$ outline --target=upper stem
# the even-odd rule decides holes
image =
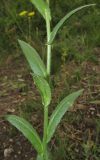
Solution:
[[[48,4],[49,4],[49,0],[46,0]]]
[[[50,33],[51,33],[50,29],[51,31],[50,26],[50,19],[49,21],[48,16],[46,12],[46,23],[47,37],[47,72],[48,76],[50,76],[51,68],[51,45],[49,44],[48,43],[50,39]]]

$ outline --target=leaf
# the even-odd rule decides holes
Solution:
[[[47,3],[43,0],[31,0],[31,1],[35,6],[37,9],[41,14],[44,18],[45,20],[46,18],[46,17],[45,13],[46,11],[49,19],[50,20],[51,20],[50,9]]]
[[[42,98],[42,102],[45,107],[49,105],[51,100],[51,90],[49,85],[47,81],[41,77],[36,75],[33,75],[33,78],[36,85],[40,92]]]
[[[29,122],[28,122],[24,119],[14,115],[7,115],[6,114],[5,119],[8,121],[13,125],[20,131],[21,131],[26,138],[30,141],[33,146],[37,151],[37,152],[41,154],[43,150],[42,143],[36,131]]]
[[[43,160],[44,159],[43,156],[39,155],[38,155],[36,160]]]
[[[55,131],[58,124],[60,123],[61,119],[65,113],[67,111],[68,111],[69,108],[72,107],[72,106],[74,102],[83,91],[84,90],[80,90],[78,91],[73,93],[64,98],[58,105],[57,107],[51,116],[48,127],[47,132],[47,144],[49,142],[53,135]]]
[[[19,40],[18,41],[20,45],[27,60],[31,68],[34,73],[40,76],[45,77],[47,76],[46,69],[44,64],[36,50],[27,43],[23,41]]]
[[[71,11],[62,18],[57,24],[54,28],[52,32],[51,31],[50,39],[48,43],[49,44],[51,44],[53,41],[58,31],[62,26],[64,22],[68,19],[75,13],[84,8],[96,5],[97,4],[87,4],[89,5],[85,5],[77,8]]]
[[[52,160],[52,158],[51,153],[47,150],[46,160]],[[38,155],[36,160],[44,160],[43,155]]]

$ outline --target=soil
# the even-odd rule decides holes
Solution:
[[[41,113],[43,109],[37,110],[41,106],[36,102],[40,101],[39,93],[34,85],[33,81],[27,68],[26,62],[19,58],[16,64],[14,59],[9,62],[7,59],[4,66],[4,63],[0,68],[0,117],[1,115],[0,122],[0,160],[35,160],[36,154],[30,143],[26,140],[22,134],[19,132],[1,117],[7,114],[14,114],[22,116],[26,118],[31,121],[31,122],[38,131],[41,136],[42,134],[43,116]],[[78,100],[72,109],[68,113],[68,117],[75,116],[75,114],[77,119],[81,116],[80,120],[75,122],[72,118],[70,122],[64,118],[61,124],[58,128],[55,136],[51,142],[51,150],[58,150],[56,141],[57,137],[56,136],[60,137],[62,140],[66,137],[69,139],[70,143],[77,145],[79,150],[75,151],[77,154],[76,158],[80,160],[83,158],[79,154],[80,148],[80,143],[84,142],[85,133],[86,135],[87,133],[89,142],[93,143],[97,136],[96,129],[94,120],[100,118],[100,83],[99,85],[100,80],[99,71],[100,73],[100,68],[99,64],[96,64],[92,62],[84,62],[80,65],[73,61],[63,65],[58,75],[52,77],[54,84],[55,88],[53,90],[53,97],[55,100],[51,105],[50,113],[51,113],[56,104],[66,93],[66,89],[67,87],[67,92],[79,89],[80,88],[84,88],[84,92],[82,96]],[[97,155],[97,159],[92,155],[88,156],[88,160],[99,160],[99,152]],[[26,105],[31,106],[30,102],[34,103],[34,105],[31,109],[31,114]],[[81,68],[80,75],[74,71],[79,71],[80,66]],[[37,103],[38,107],[34,107]],[[27,114],[23,112],[26,110]],[[68,158],[70,160],[73,158]],[[56,158],[60,160],[62,159]],[[65,82],[68,81],[68,83]],[[99,142],[96,143],[99,144]]]
[[[4,65],[0,67],[0,111],[0,116],[8,114],[21,114],[20,112],[21,108],[19,106],[24,105],[26,101],[30,100],[35,100],[37,96],[38,99],[38,97],[37,92],[30,76],[27,69],[26,70],[24,69],[28,67],[24,64],[26,63],[19,60],[18,59],[19,63],[17,64],[16,62],[16,65],[12,59],[12,61],[8,63],[8,60],[6,60],[7,62],[6,68]],[[28,142],[23,136],[22,134],[21,134],[15,129],[11,126],[10,126],[8,122],[7,122],[2,119],[0,119],[0,160],[12,160],[16,159],[20,160],[24,159],[29,160],[35,156],[35,152],[32,147]],[[8,152],[6,156],[4,156],[4,154],[6,151]],[[35,90],[35,96],[34,94],[33,90]],[[38,123],[37,121],[36,124]]]

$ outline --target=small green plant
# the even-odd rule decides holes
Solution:
[[[43,1],[45,0],[31,0],[31,1],[35,6],[45,20],[46,24],[47,38],[47,66],[46,68],[44,63],[35,49],[25,42],[21,40],[18,40],[21,47],[26,58],[29,63],[30,66],[33,73],[32,72],[33,79],[39,91],[42,98],[42,103],[44,107],[44,121],[43,140],[41,140],[38,134],[31,124],[24,119],[14,115],[6,115],[5,118],[7,120],[19,130],[23,133],[23,134],[31,143],[36,150],[38,154],[37,156],[37,160],[49,160],[48,145],[57,127],[66,111],[72,106],[74,102],[82,92],[84,90],[80,90],[69,95],[62,100],[57,106],[55,110],[52,114],[49,120],[48,115],[48,107],[51,101],[51,91],[49,82],[50,82],[51,62],[51,47],[54,39],[58,31],[65,21],[78,11],[86,7],[93,6],[96,4],[91,4],[82,6],[74,10],[69,13],[63,18],[60,21],[54,28],[52,32],[51,31],[50,23],[51,21],[51,14],[49,6],[49,0]]]

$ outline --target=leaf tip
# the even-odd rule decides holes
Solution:
[[[18,41],[19,44],[22,42],[19,38]]]

